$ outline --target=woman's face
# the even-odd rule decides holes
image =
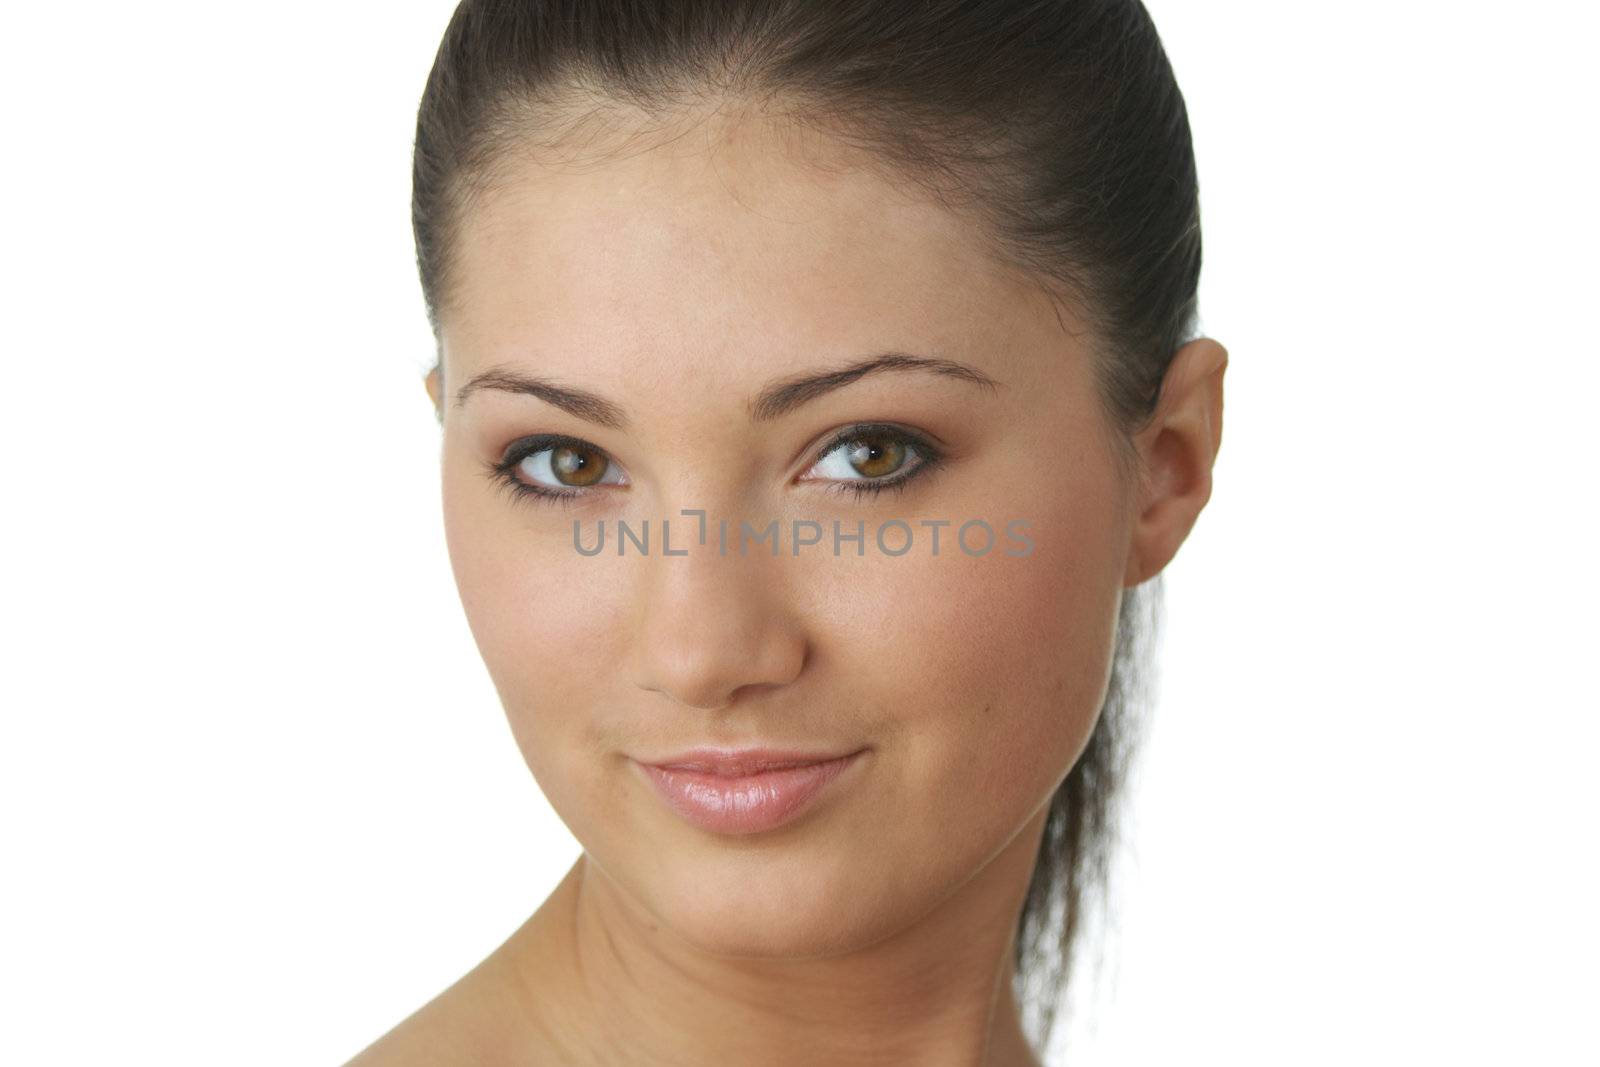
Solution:
[[[472,204],[459,236],[455,302],[441,322],[446,383],[443,489],[449,551],[468,621],[532,774],[591,860],[657,920],[708,950],[744,955],[817,956],[868,944],[914,921],[975,876],[1039,814],[1086,744],[1104,694],[1130,538],[1129,509],[1095,393],[1085,335],[1031,282],[988,258],[975,224],[860,165],[852,150],[815,132],[758,120],[717,118],[574,167],[519,156],[497,188]],[[794,820],[765,832],[730,834],[696,826],[665,803],[637,764],[694,748],[759,746],[861,755]],[[962,364],[976,375],[890,367],[760,407],[755,400],[777,385],[892,352]],[[518,495],[490,469],[517,443],[544,433],[579,439],[578,451],[539,451],[508,466],[506,478],[577,495],[561,500]],[[592,395],[588,405],[563,405],[504,387],[514,374]],[[884,423],[907,437],[871,437],[822,452],[841,430]],[[638,534],[649,520],[648,550],[617,542],[619,520]],[[854,490],[910,475],[898,488],[873,495]],[[776,520],[779,552],[753,538]]]

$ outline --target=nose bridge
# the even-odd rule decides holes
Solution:
[[[786,599],[782,556],[773,559],[768,548],[741,555],[731,543],[724,556],[713,533],[704,545],[690,539],[686,555],[657,554],[642,560],[636,606],[635,670],[639,687],[660,693],[681,704],[711,710],[729,705],[746,687],[783,685],[797,677],[806,657],[806,638]]]

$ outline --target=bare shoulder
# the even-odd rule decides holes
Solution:
[[[510,1067],[531,1062],[573,1064],[592,1057],[581,1056],[565,1039],[571,1037],[570,1014],[562,1010],[562,993],[568,984],[566,974],[551,970],[550,960],[565,958],[570,907],[581,873],[581,858],[536,913],[483,961],[348,1062],[344,1067]]]
[[[486,985],[481,964],[401,1021],[347,1063],[346,1067],[420,1067],[427,1064],[487,1065],[495,1062],[493,1037],[485,1033],[483,1023],[495,1024],[485,999]]]
[[[527,1001],[514,976],[497,952],[357,1054],[344,1067],[492,1067],[527,1062],[530,1054],[546,1053],[553,1056],[559,1052],[541,1025],[529,1014]]]

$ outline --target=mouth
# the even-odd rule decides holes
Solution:
[[[813,756],[765,751],[748,751],[740,753],[701,751],[670,758],[662,763],[634,762],[669,808],[690,823],[713,833],[741,836],[771,830],[791,822],[810,809],[827,788],[858,763],[866,748],[840,756]]]
[[[850,752],[808,752],[762,748],[722,749],[709,747],[696,749],[661,759],[640,762],[667,770],[683,771],[729,778],[739,778],[776,770],[782,770],[833,762],[856,753]]]

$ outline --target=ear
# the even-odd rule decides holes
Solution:
[[[440,366],[436,363],[427,373],[424,380],[425,386],[436,413],[436,417],[442,422],[443,417],[442,398],[442,387]]]
[[[1176,353],[1166,373],[1156,411],[1133,439],[1144,467],[1124,584],[1128,588],[1148,580],[1168,565],[1211,496],[1213,466],[1221,444],[1224,380],[1228,351],[1213,339],[1201,338],[1186,344]]]

